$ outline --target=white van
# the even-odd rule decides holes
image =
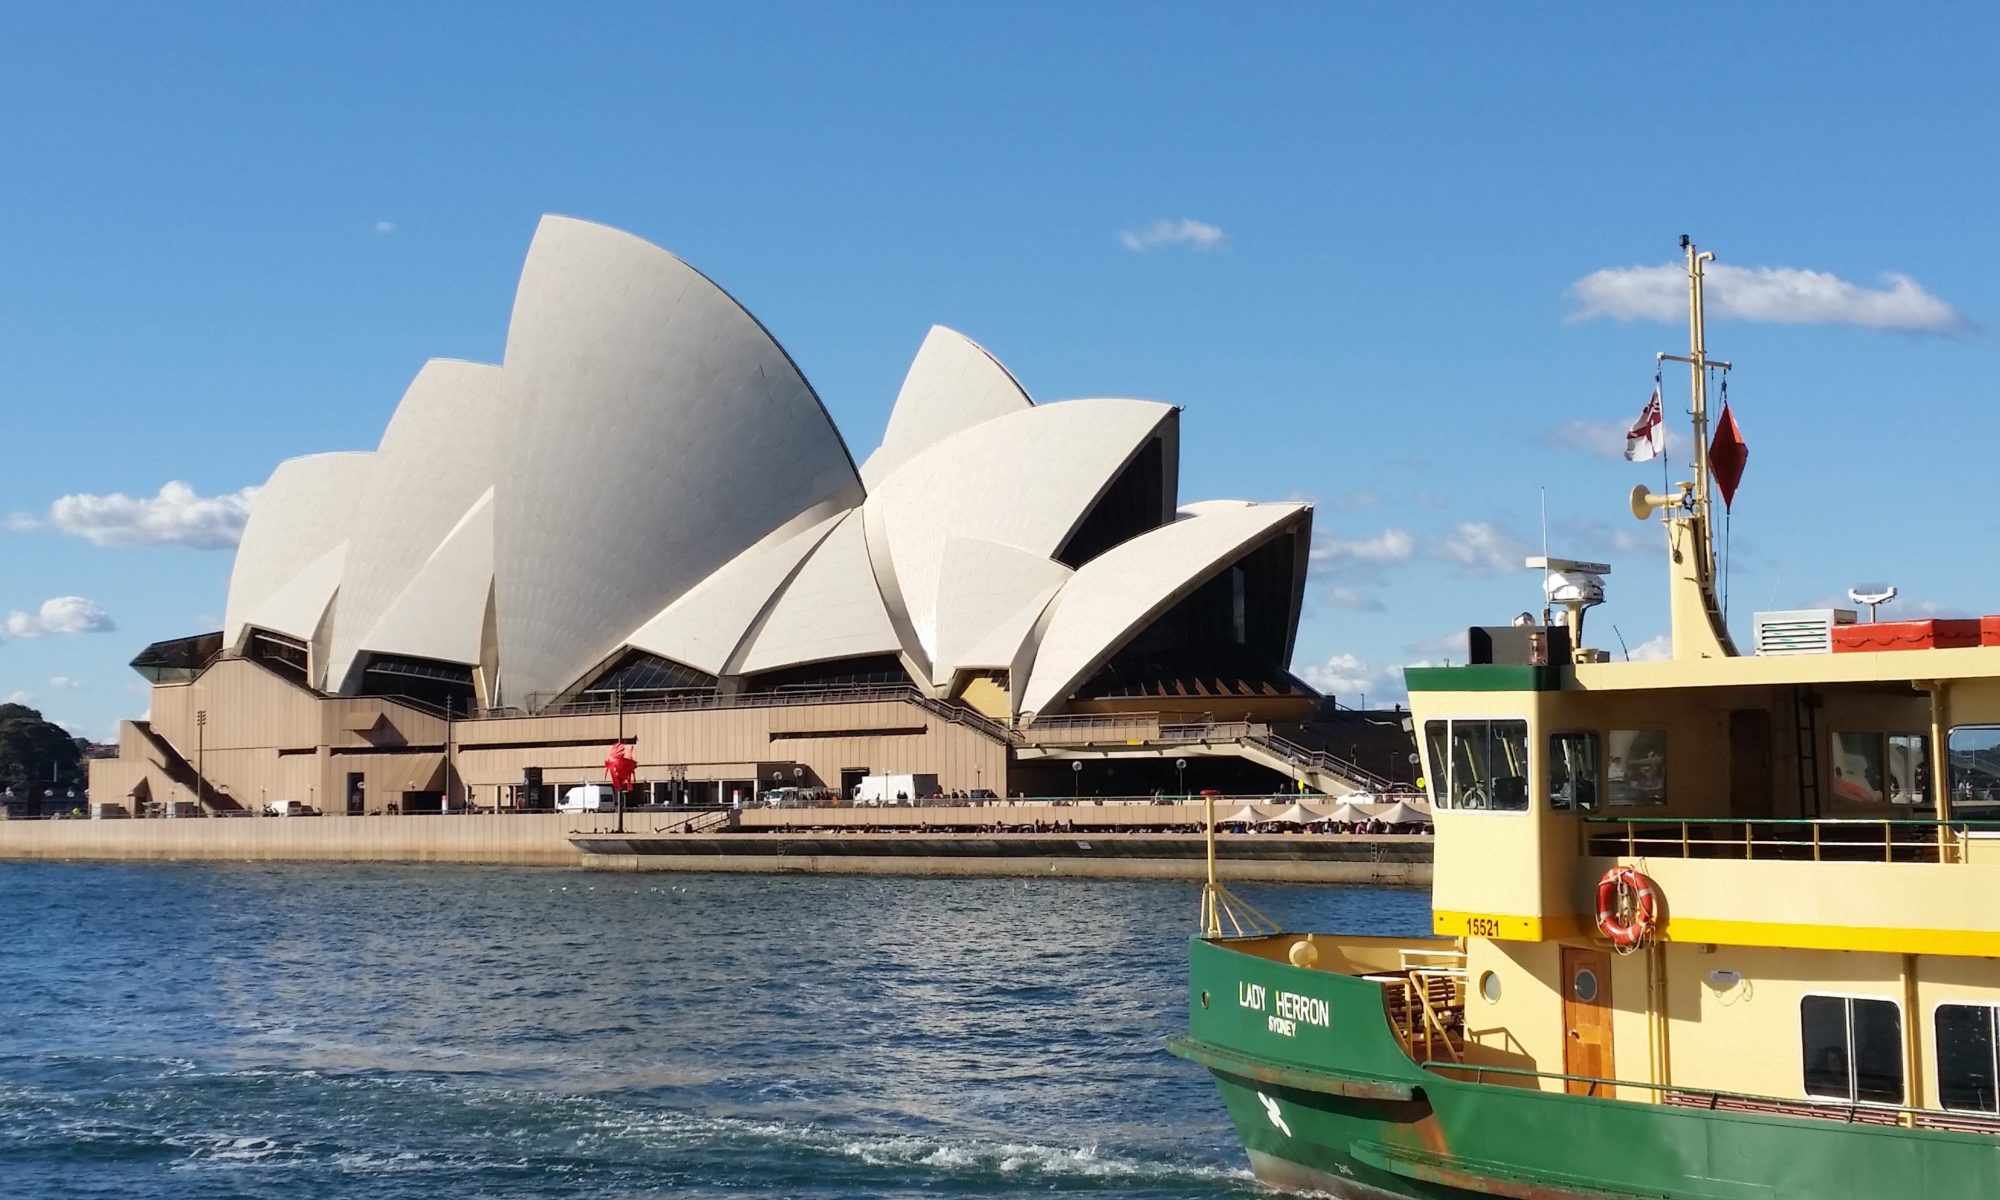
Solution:
[[[562,793],[557,809],[562,812],[608,812],[617,811],[616,795],[608,785],[587,784],[569,788]]]
[[[939,793],[939,780],[937,774],[871,774],[860,781],[856,790],[855,803],[864,806],[889,806],[918,804]]]
[[[316,810],[302,802],[294,800],[267,801],[263,807],[263,815],[290,817],[319,815]]]

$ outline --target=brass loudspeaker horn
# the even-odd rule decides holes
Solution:
[[[1641,521],[1649,520],[1654,510],[1679,504],[1682,500],[1679,495],[1664,495],[1651,493],[1642,485],[1635,485],[1631,493],[1629,503],[1632,514]]]

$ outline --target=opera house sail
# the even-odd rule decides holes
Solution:
[[[1181,502],[1179,409],[1159,402],[1105,398],[1039,404],[987,350],[948,328],[930,329],[908,370],[879,445],[859,464],[799,366],[747,309],[690,265],[629,233],[553,215],[542,220],[526,255],[499,365],[433,359],[415,375],[373,451],[317,454],[280,463],[258,495],[232,571],[222,630],[149,647],[133,665],[155,683],[150,719],[130,724],[104,779],[142,805],[188,794],[210,809],[313,794],[330,811],[520,802],[541,779],[582,778],[609,712],[638,743],[642,776],[666,772],[683,787],[811,777],[833,788],[859,770],[913,769],[999,786],[1022,771],[1021,731],[1063,715],[1139,713],[1286,721],[1318,701],[1288,670],[1304,587],[1312,511],[1305,503]],[[859,697],[908,710],[784,721]]]

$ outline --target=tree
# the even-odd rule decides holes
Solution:
[[[18,794],[26,794],[26,788],[56,788],[62,791],[86,786],[80,743],[59,726],[45,720],[39,711],[17,703],[0,703],[0,789],[11,788]]]

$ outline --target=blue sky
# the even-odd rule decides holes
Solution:
[[[128,658],[149,641],[218,627],[240,498],[287,455],[373,446],[403,387],[428,356],[499,360],[515,276],[539,213],[562,212],[626,228],[677,253],[729,289],[787,346],[861,457],[875,445],[908,359],[932,322],[960,329],[992,350],[1039,400],[1122,394],[1183,404],[1182,496],[1314,499],[1319,550],[1295,665],[1344,696],[1395,697],[1398,665],[1457,654],[1452,634],[1535,605],[1538,579],[1520,568],[1546,488],[1553,550],[1615,563],[1592,643],[1642,645],[1664,632],[1664,559],[1622,497],[1660,472],[1593,453],[1650,394],[1655,350],[1685,350],[1685,327],[1632,268],[1669,264],[1685,231],[1734,267],[1775,269],[1718,286],[1710,350],[1739,363],[1730,391],[1752,451],[1733,532],[1732,616],[1832,599],[1861,579],[1888,578],[1905,594],[1885,616],[1993,610],[1988,442],[1996,355],[1996,16],[1974,5],[1541,6],[885,5],[238,5],[12,7],[0,26],[0,676],[0,686],[93,738],[146,706]],[[1667,376],[1670,417],[1687,394],[1685,374]]]

